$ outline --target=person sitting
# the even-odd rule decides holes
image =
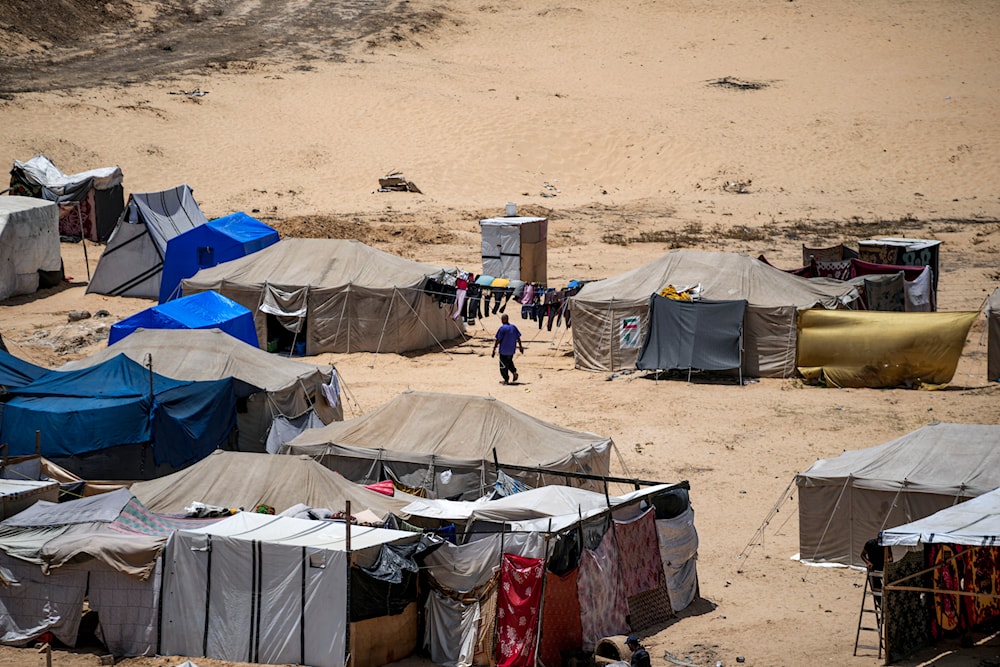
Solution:
[[[640,644],[638,636],[630,635],[626,640],[626,644],[632,653],[630,661],[630,667],[651,667],[649,652]]]

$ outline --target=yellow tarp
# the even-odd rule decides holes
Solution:
[[[800,311],[798,321],[797,367],[806,380],[823,380],[832,387],[908,387],[935,389],[946,385],[953,377],[969,330],[979,312],[936,312],[932,313],[810,310]]]

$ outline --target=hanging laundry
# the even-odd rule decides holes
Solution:
[[[501,567],[501,581],[497,603],[497,667],[525,667],[534,665],[536,641],[542,595],[543,559],[522,557],[512,554],[504,554]]]
[[[331,377],[329,383],[321,385],[321,391],[329,406],[335,408],[340,404],[340,394],[339,377],[335,368],[331,373]]]
[[[578,579],[578,596],[581,613],[582,639],[581,646],[586,651],[593,651],[596,645],[601,639],[609,636],[629,633],[629,627],[627,621],[627,604],[621,579],[618,554],[613,530],[608,530],[596,550],[585,549],[581,555]]]

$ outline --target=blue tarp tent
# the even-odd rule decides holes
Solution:
[[[23,387],[49,372],[49,369],[28,362],[12,355],[0,349],[0,389],[9,389]]]
[[[212,220],[168,240],[158,301],[162,304],[182,294],[179,288],[181,280],[195,275],[199,270],[248,255],[276,243],[279,239],[279,234],[275,229],[242,212]]]
[[[77,371],[53,371],[32,383],[8,393],[13,397],[4,405],[0,425],[0,441],[8,444],[8,453],[13,456],[34,454],[36,450],[36,430],[40,432],[41,455],[85,479],[151,479],[192,464],[225,444],[236,423],[236,401],[231,378],[213,381],[178,381],[153,373],[124,355],[119,355],[102,364]]]
[[[138,328],[151,329],[210,329],[217,328],[254,347],[258,347],[258,341],[252,312],[243,306],[213,291],[208,291],[185,297],[141,311],[112,325],[109,336],[109,346],[132,333]]]

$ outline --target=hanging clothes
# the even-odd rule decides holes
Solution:
[[[618,553],[613,530],[608,530],[596,550],[585,549],[581,555],[578,579],[578,597],[581,613],[582,639],[581,646],[586,651],[593,651],[597,643],[603,638],[614,635],[628,634],[629,628],[627,621],[627,604],[621,579]]]
[[[512,554],[504,554],[501,567],[501,583],[498,591],[497,608],[497,667],[526,667],[534,665],[536,644],[542,595],[544,568],[544,559],[523,557]]]
[[[335,408],[340,404],[340,393],[339,378],[336,369],[332,369],[331,376],[329,383],[321,385],[321,391],[325,399],[330,407]]]

